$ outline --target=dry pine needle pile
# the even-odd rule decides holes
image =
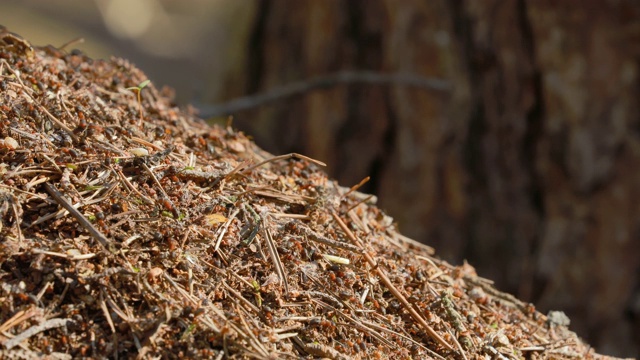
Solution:
[[[275,157],[261,150],[241,132],[205,124],[193,112],[176,108],[167,89],[159,90],[146,82],[146,76],[124,59],[93,60],[80,53],[51,47],[33,47],[25,40],[3,29],[0,33],[0,357],[68,359],[77,357],[110,358],[317,359],[444,359],[593,358],[598,356],[568,330],[563,315],[545,316],[529,305],[494,289],[490,281],[477,277],[471,265],[455,267],[434,257],[431,249],[398,234],[391,219],[373,204],[376,199],[335,183],[321,170],[321,162],[296,154]]]

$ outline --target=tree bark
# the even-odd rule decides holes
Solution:
[[[640,251],[640,124],[639,109],[640,3],[632,1],[538,2],[512,1],[382,1],[260,2],[241,71],[229,75],[251,94],[289,83],[343,70],[365,70],[383,73],[406,73],[449,80],[453,89],[446,94],[395,84],[387,86],[341,85],[309,93],[259,110],[238,114],[234,123],[256,137],[258,143],[275,153],[301,152],[331,164],[330,172],[348,187],[371,174],[366,190],[379,194],[381,205],[398,221],[404,233],[436,247],[441,257],[457,262],[467,258],[483,276],[496,280],[500,287],[537,304],[542,310],[562,309],[572,317],[574,329],[604,353],[632,356],[639,352],[640,284],[638,255]]]

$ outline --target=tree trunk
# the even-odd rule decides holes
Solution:
[[[574,328],[601,352],[631,356],[638,353],[640,308],[640,240],[640,122],[639,111],[640,3],[632,1],[555,2],[551,1],[378,1],[260,2],[242,67],[229,76],[237,84],[245,84],[245,93],[262,92],[284,84],[344,70],[406,73],[448,80],[452,90],[445,94],[399,84],[384,86],[348,84],[308,93],[259,110],[238,114],[234,123],[256,137],[259,144],[276,153],[298,151],[329,163],[331,173],[345,185],[354,185],[367,175],[373,176],[365,190],[379,194],[381,206],[397,219],[406,234],[436,247],[441,257],[457,262],[467,258],[482,275],[497,281],[499,286],[537,304],[542,310],[562,309],[572,317]]]

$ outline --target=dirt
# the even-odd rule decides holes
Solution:
[[[178,109],[172,101],[172,90],[148,84],[145,74],[123,59],[93,60],[78,52],[50,47],[35,47],[19,36],[2,29],[0,43],[0,358],[89,358],[426,359],[543,359],[603,358],[568,329],[569,321],[560,311],[543,315],[532,306],[494,288],[491,281],[478,277],[471,265],[453,266],[439,259],[431,248],[400,235],[392,219],[375,206],[375,197],[341,186],[327,177],[320,162],[295,153],[276,157],[258,148],[250,138],[230,127],[209,126],[191,109]]]

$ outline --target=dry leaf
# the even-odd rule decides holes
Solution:
[[[205,216],[205,220],[204,221],[206,225],[213,226],[220,223],[227,221],[227,219],[224,215],[215,213],[217,214],[210,214]]]

